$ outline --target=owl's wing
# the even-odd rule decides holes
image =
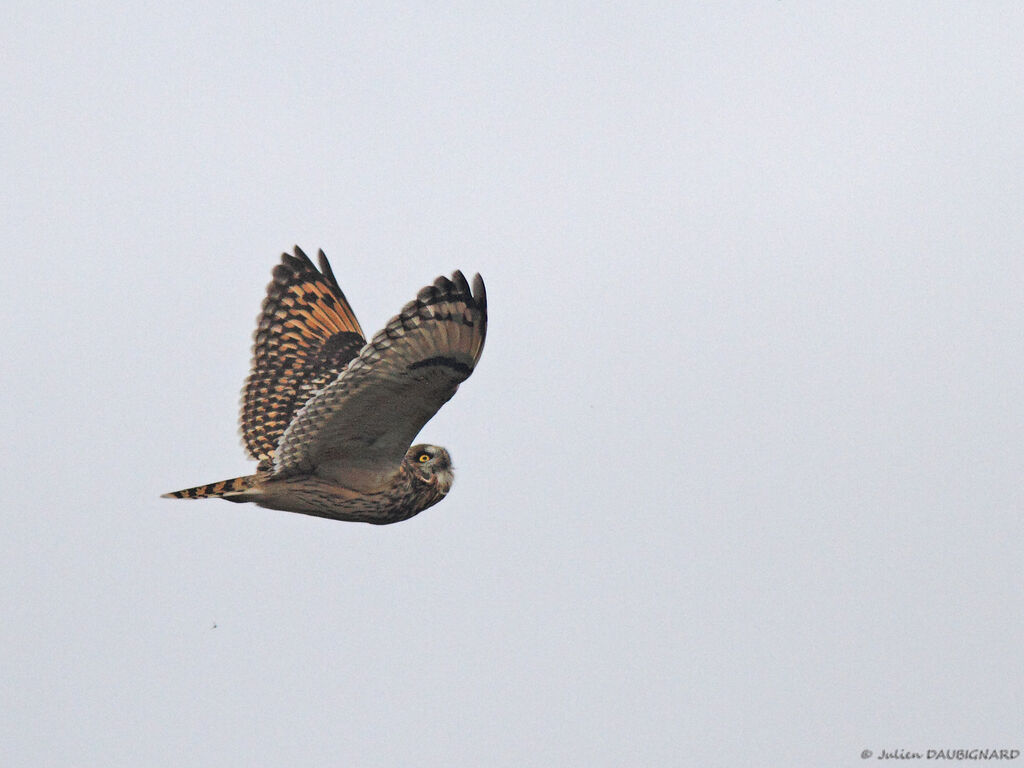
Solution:
[[[304,252],[296,246],[293,255],[282,253],[282,261],[274,268],[254,337],[252,370],[243,388],[240,419],[243,441],[249,454],[260,462],[261,471],[273,467],[275,447],[296,413],[314,393],[334,380],[365,344],[364,336],[354,313],[339,286],[323,252],[319,252],[319,271]]]
[[[313,472],[356,490],[371,490],[397,470],[410,444],[427,421],[453,396],[460,383],[471,375],[484,347],[487,321],[486,296],[482,279],[476,274],[471,288],[462,273],[456,270],[451,280],[441,276],[426,288],[381,330],[337,379],[318,393],[301,409],[283,435],[274,457],[274,475],[279,476]]]

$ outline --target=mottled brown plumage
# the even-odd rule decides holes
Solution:
[[[271,468],[275,446],[296,412],[314,393],[335,379],[365,344],[363,332],[322,251],[318,254],[321,272],[297,246],[294,255],[282,254],[282,261],[273,270],[254,336],[252,371],[246,381],[242,396],[241,427],[243,441],[250,456],[260,462],[259,470]]]
[[[243,390],[241,418],[243,441],[249,454],[260,463],[256,474],[166,494],[173,498],[219,498],[336,519],[382,524],[403,521],[443,499],[454,480],[450,457],[446,449],[424,444],[408,447],[419,431],[473,371],[484,346],[487,321],[485,288],[478,274],[471,286],[459,271],[426,287],[368,343],[322,252],[319,256],[320,271],[298,247],[274,269],[255,335],[252,371]]]

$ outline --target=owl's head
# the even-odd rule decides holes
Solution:
[[[413,445],[408,451],[405,458],[415,474],[428,481],[437,478],[436,483],[446,494],[452,483],[453,479],[453,469],[450,455],[446,449],[441,447],[427,444]]]

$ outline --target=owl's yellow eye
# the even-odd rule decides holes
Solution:
[[[422,453],[418,456],[417,460],[421,463],[424,463],[430,460],[431,457],[426,453]]]

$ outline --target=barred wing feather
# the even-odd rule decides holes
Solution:
[[[276,445],[295,415],[314,393],[333,381],[357,355],[366,343],[361,328],[322,251],[318,255],[320,271],[297,245],[293,255],[285,253],[273,272],[254,337],[252,370],[243,389],[240,419],[243,441],[249,454],[260,462],[259,470],[272,468]]]

